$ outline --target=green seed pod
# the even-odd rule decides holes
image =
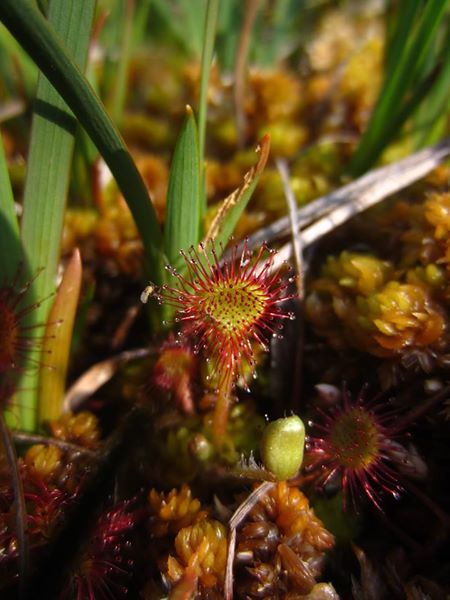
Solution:
[[[298,471],[303,461],[305,434],[305,428],[301,419],[298,416],[294,415],[289,417],[279,419],[269,423],[266,427],[264,431],[261,443],[261,457],[265,468],[275,475],[278,480],[286,480],[294,476]]]

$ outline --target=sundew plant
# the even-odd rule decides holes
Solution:
[[[449,497],[450,349],[448,307],[450,295],[450,120],[450,6],[448,0],[367,2],[279,0],[1,0],[0,11],[0,589],[1,598],[143,599],[440,598],[448,597]]]

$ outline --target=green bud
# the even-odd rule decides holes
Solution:
[[[264,466],[279,480],[286,480],[294,476],[300,468],[303,461],[305,434],[305,428],[301,419],[298,416],[294,415],[289,417],[279,419],[269,423],[266,427],[264,431],[261,443],[261,456]]]

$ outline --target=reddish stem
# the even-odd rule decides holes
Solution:
[[[236,369],[234,363],[233,366],[230,365],[226,372],[220,379],[217,401],[216,402],[213,419],[213,435],[214,441],[219,448],[222,445],[226,431],[228,421],[229,409],[231,401],[231,393],[233,388],[233,384],[235,372]]]

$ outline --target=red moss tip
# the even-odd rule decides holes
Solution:
[[[70,574],[69,580],[63,590],[60,599],[71,597],[79,599],[94,600],[101,598],[124,598],[128,596],[129,584],[133,576],[134,567],[132,538],[135,529],[145,516],[147,512],[132,507],[136,503],[132,500],[126,500],[105,511],[99,518],[92,536],[81,555],[78,563]]]
[[[160,294],[162,299],[179,309],[175,320],[185,324],[187,330],[197,342],[194,350],[204,349],[220,378],[230,371],[237,375],[236,370],[241,368],[243,359],[254,367],[253,341],[266,348],[269,337],[277,334],[282,327],[280,319],[294,318],[292,314],[283,312],[279,305],[293,295],[285,294],[289,283],[282,279],[279,273],[271,274],[275,254],[263,244],[254,257],[245,241],[241,252],[234,246],[230,258],[220,263],[214,246],[207,248],[201,244],[198,252],[192,247],[188,253],[182,253],[188,272],[186,278],[169,266],[168,271],[178,280],[178,287],[163,286]]]
[[[320,410],[320,422],[312,423],[321,436],[308,436],[306,458],[306,472],[310,474],[319,486],[323,487],[336,477],[340,477],[342,486],[345,506],[349,497],[355,508],[358,496],[365,495],[381,511],[381,494],[386,493],[398,498],[403,490],[390,451],[393,438],[398,430],[392,423],[392,415],[375,406],[365,403],[362,392],[353,402],[348,391],[344,389],[342,403],[327,412]]]

